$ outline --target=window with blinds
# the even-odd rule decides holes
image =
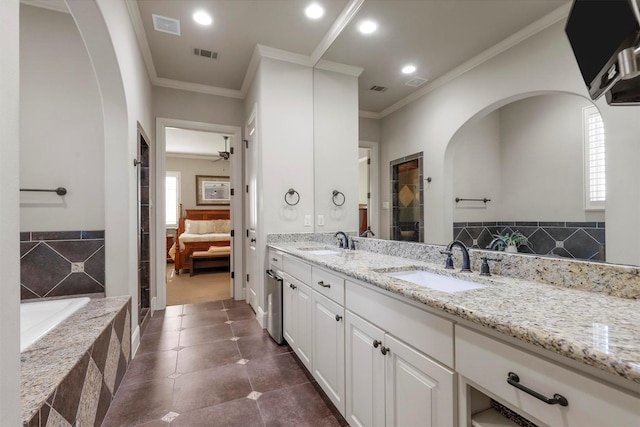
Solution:
[[[604,209],[606,198],[606,187],[605,134],[603,122],[598,109],[594,106],[583,108],[584,138],[585,168],[585,209]]]
[[[165,190],[166,214],[166,228],[177,228],[179,215],[180,187],[180,172],[167,171],[166,174]]]

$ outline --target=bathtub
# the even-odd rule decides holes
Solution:
[[[20,351],[22,352],[79,309],[87,304],[91,299],[87,297],[75,298],[22,303],[20,306]]]

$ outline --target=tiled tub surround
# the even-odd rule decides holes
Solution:
[[[21,284],[21,300],[37,298],[67,296],[99,293],[104,294],[105,273],[104,230],[92,230],[94,231],[20,232]]]
[[[496,254],[503,262],[493,264],[493,272],[502,276],[483,277],[478,275],[480,251],[471,250],[474,274],[462,274],[455,270],[444,270],[444,258],[439,252],[442,246],[392,242],[373,239],[356,239],[361,251],[340,250],[340,255],[314,255],[297,248],[313,245],[308,241],[301,243],[280,243],[270,242],[270,246],[300,258],[390,291],[449,314],[474,323],[613,375],[606,377],[640,394],[640,268],[511,254]],[[486,284],[485,288],[455,293],[439,292],[388,276],[374,270],[391,270],[406,267],[416,267],[446,275],[456,276]],[[327,244],[326,236],[318,236],[318,246],[323,247]],[[460,262],[460,253],[454,255],[456,268]]]
[[[499,222],[454,222],[453,227],[453,235],[471,248],[485,249],[497,233],[503,234],[518,231],[527,237],[532,244],[518,248],[520,252],[563,257],[586,260],[601,261],[605,258],[604,250],[605,244],[605,222],[543,222],[501,221]]]
[[[85,426],[100,425],[123,377],[131,357],[131,299],[125,296],[94,299],[21,354],[21,384],[22,420],[25,426]]]

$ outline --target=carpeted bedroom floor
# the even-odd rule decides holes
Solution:
[[[193,276],[189,276],[189,272],[184,272],[179,275],[175,274],[174,268],[173,264],[167,264],[167,306],[174,305],[190,304],[210,301],[223,300],[231,298],[230,279],[230,273],[227,268],[215,268],[199,271]]]

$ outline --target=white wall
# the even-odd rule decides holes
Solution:
[[[358,169],[353,166],[358,164],[358,96],[357,77],[319,69],[315,69],[313,76],[313,107],[314,115],[313,130],[314,134],[313,149],[315,184],[315,198],[316,232],[333,232],[337,231],[358,232]],[[345,202],[342,206],[335,206],[332,196],[334,190],[342,192],[345,200],[339,194],[336,198],[337,203]],[[320,225],[318,215],[324,215],[324,225]]]
[[[104,119],[105,147],[105,256],[106,290],[107,296],[122,295],[131,295],[133,307],[137,307],[137,243],[135,238],[137,231],[136,171],[131,162],[136,157],[138,124],[148,136],[153,135],[153,118],[151,112],[151,86],[124,0],[65,0],[82,36],[93,64],[101,94]],[[132,324],[137,325],[137,309],[132,311]],[[150,158],[154,158],[154,143],[152,137],[149,141],[151,149]],[[152,273],[156,269],[154,259],[152,261]],[[151,242],[152,247],[156,246],[154,235]],[[156,278],[151,274],[152,288]],[[134,335],[134,347],[138,339]],[[156,217],[152,209],[151,218]],[[154,194],[153,184],[150,193]]]
[[[20,336],[19,307],[20,299],[18,283],[20,279],[19,268],[19,199],[18,194],[19,182],[19,0],[2,0],[0,4],[0,15],[2,19],[0,34],[0,50],[3,56],[0,62],[0,158],[1,165],[0,170],[0,248],[0,275],[4,283],[0,288],[0,340],[2,344],[0,352],[0,426],[21,426],[20,377]]]
[[[564,22],[558,22],[413,102],[383,119],[381,130],[381,157],[383,166],[393,159],[424,150],[425,163],[424,174],[433,177],[433,182],[425,188],[426,242],[445,244],[451,239],[452,207],[453,192],[452,155],[446,152],[446,146],[461,126],[476,116],[481,117],[498,108],[511,102],[537,93],[564,92],[587,97],[586,90],[563,30]],[[632,162],[640,158],[640,145],[637,140],[640,130],[637,107],[609,107],[602,98],[597,104],[603,116],[607,134],[608,189],[607,214],[607,255],[609,261],[640,264],[640,253],[633,248],[633,243],[640,238],[640,195],[629,193],[629,183],[640,183],[640,168],[632,167]],[[381,180],[382,200],[389,197],[389,172],[383,167]],[[382,210],[381,215],[384,232],[389,223],[389,211]],[[625,234],[627,239],[617,239]]]
[[[180,90],[154,86],[152,90],[153,94],[153,114],[157,117],[176,119],[208,123],[214,123],[241,127],[244,123],[244,100]]]
[[[601,211],[598,217],[584,210],[583,127],[582,108],[593,104],[582,97],[560,94],[531,97],[508,105],[500,109],[501,118],[502,200],[502,220],[531,221],[604,221],[604,215]]]
[[[51,193],[21,192],[21,231],[104,230],[104,135],[101,102],[95,75],[85,47],[71,15],[46,9],[22,5],[20,15],[20,184],[22,188],[48,189],[64,187],[69,191],[64,198]]]
[[[500,119],[499,110],[490,114],[477,123],[463,127],[453,138],[450,145],[453,157],[453,192],[454,198],[487,198],[492,200],[487,203],[462,201],[458,203],[452,201],[454,212],[453,221],[458,222],[495,221],[502,218],[502,183]]]
[[[376,142],[380,141],[380,120],[361,117],[360,116],[358,120],[359,124],[359,140],[370,141]]]
[[[181,174],[180,181],[181,179],[180,200],[184,209],[214,209],[218,208],[223,209],[229,209],[229,205],[221,206],[196,206],[196,175],[217,176],[230,176],[230,162],[222,160],[213,162],[215,161],[204,159],[193,159],[167,156],[166,161],[166,171],[179,171]]]
[[[261,172],[263,204],[261,214],[264,219],[264,232],[271,233],[305,232],[314,230],[304,226],[304,214],[314,214],[313,97],[313,70],[308,67],[267,58],[263,58],[261,62],[260,115],[260,128],[259,159],[262,168]],[[288,206],[284,200],[284,195],[289,188],[294,188],[300,195],[300,202],[295,206]]]

